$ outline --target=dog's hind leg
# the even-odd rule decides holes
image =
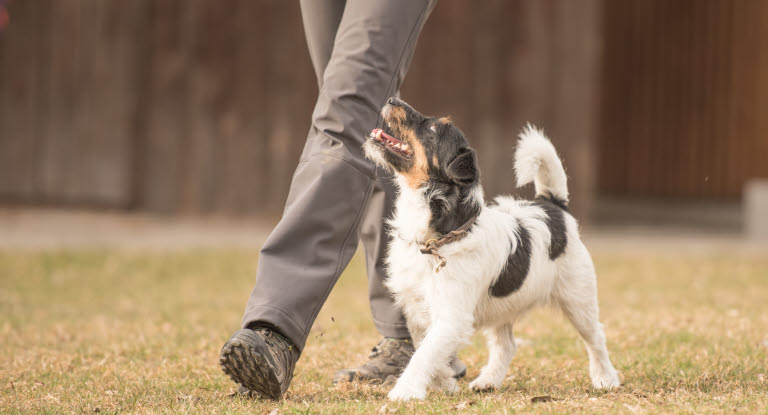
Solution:
[[[487,364],[481,369],[481,373],[475,380],[470,383],[470,388],[476,391],[481,391],[495,389],[500,387],[504,380],[510,363],[516,351],[516,345],[514,340],[512,323],[508,323],[495,327],[484,330],[484,334],[486,335],[489,352],[489,359]]]
[[[613,388],[621,386],[618,373],[611,362],[606,346],[606,339],[602,325],[599,320],[599,314],[597,298],[596,280],[591,260],[582,267],[576,267],[581,275],[565,272],[561,272],[556,293],[559,304],[564,313],[580,334],[585,343],[589,357],[592,384],[596,388]]]

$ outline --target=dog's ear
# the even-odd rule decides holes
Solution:
[[[450,179],[458,184],[468,184],[478,180],[479,171],[477,167],[476,152],[470,148],[466,147],[461,149],[455,159],[450,162],[447,168],[447,174]]]

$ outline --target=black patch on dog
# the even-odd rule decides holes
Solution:
[[[453,182],[460,184],[471,184],[477,180],[479,173],[477,166],[476,154],[475,151],[467,147],[459,148],[459,153],[448,165],[446,169],[446,176],[450,178]]]
[[[547,200],[561,208],[564,212],[569,212],[568,206],[568,202],[565,200],[556,196],[549,192],[546,192],[545,194],[536,198],[537,199],[543,199]]]
[[[554,260],[564,253],[567,243],[567,238],[565,220],[565,214],[567,207],[564,200],[550,196],[543,196],[537,197],[534,202],[534,205],[542,208],[547,216],[546,223],[549,229],[551,236],[549,251],[550,260]]]
[[[517,247],[509,256],[504,268],[503,268],[497,281],[489,289],[489,294],[494,297],[504,297],[516,291],[522,286],[529,271],[531,258],[531,246],[530,235],[527,229],[519,224],[518,228]]]
[[[430,224],[439,234],[445,234],[457,229],[467,222],[471,218],[479,214],[481,206],[475,203],[467,203],[473,188],[467,187],[462,187],[440,182],[430,182],[430,191],[438,196],[430,197],[429,204],[431,212]]]
[[[470,198],[476,186],[479,186],[479,173],[475,151],[469,147],[463,132],[453,125],[439,125],[434,133],[427,129],[422,129],[419,135],[428,160],[438,159],[437,166],[430,163],[428,168],[429,184],[428,195],[430,195],[429,204],[432,213],[430,223],[431,227],[441,234],[445,234],[458,228],[480,212],[481,206]],[[434,139],[429,138],[434,135]]]

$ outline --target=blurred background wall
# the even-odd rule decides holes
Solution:
[[[297,1],[257,0],[204,1],[200,0],[13,0],[7,4],[11,22],[0,34],[0,204],[92,207],[178,214],[279,215],[307,132],[317,90],[305,44]],[[513,192],[512,155],[517,131],[528,120],[546,128],[565,160],[575,209],[580,216],[609,219],[640,205],[666,212],[683,203],[681,217],[690,216],[688,206],[715,206],[713,215],[737,211],[744,185],[751,179],[768,176],[768,0],[490,0],[484,1],[440,0],[422,35],[401,96],[427,113],[450,114],[478,149],[486,190],[491,194]]]

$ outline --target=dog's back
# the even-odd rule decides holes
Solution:
[[[558,276],[561,262],[584,262],[584,266],[592,266],[588,253],[585,259],[581,248],[569,249],[569,244],[580,245],[577,221],[567,210],[568,200],[567,178],[561,162],[554,148],[542,131],[528,124],[520,134],[515,157],[515,167],[518,187],[534,182],[536,196],[534,200],[518,200],[509,196],[498,196],[480,217],[478,233],[482,234],[486,244],[509,244],[508,252],[500,269],[491,268],[487,270],[483,283],[488,285],[488,296],[481,297],[475,314],[477,327],[492,326],[513,321],[534,305],[553,301],[557,288]],[[495,234],[490,228],[506,228],[502,235]]]

